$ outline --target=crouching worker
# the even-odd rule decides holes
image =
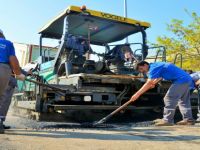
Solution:
[[[141,87],[141,89],[134,94],[131,98],[132,102],[136,100],[143,94],[148,90],[155,87],[156,84],[162,79],[172,81],[172,84],[168,90],[164,98],[164,105],[165,105],[162,119],[157,119],[155,123],[156,126],[169,126],[174,124],[174,118],[175,112],[177,105],[178,105],[183,118],[184,119],[176,124],[181,125],[193,125],[194,121],[192,115],[191,105],[190,100],[190,86],[192,83],[192,79],[189,74],[174,65],[174,64],[162,62],[158,62],[150,64],[149,63],[145,61],[141,61],[136,65],[136,69],[141,73],[147,74],[148,78],[148,79],[145,84]]]
[[[200,122],[200,72],[194,72],[196,73],[191,73],[190,75],[192,78],[195,84],[195,87],[198,91],[198,111],[197,118],[196,122]]]
[[[200,72],[193,72],[195,73],[191,73],[190,75],[193,80],[195,84],[196,89],[198,86],[199,88],[200,82]]]

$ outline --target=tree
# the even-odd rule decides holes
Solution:
[[[183,68],[188,70],[190,69],[195,71],[200,70],[200,18],[197,14],[193,12],[190,16],[191,16],[192,20],[188,25],[185,25],[183,20],[175,19],[172,20],[170,24],[167,25],[167,30],[171,32],[172,33],[172,37],[163,36],[159,36],[157,39],[158,45],[162,45],[166,47],[167,51],[167,61],[172,62],[173,62],[174,58],[177,53],[181,53],[183,56]],[[181,64],[180,63],[180,59],[176,59],[178,60],[176,64],[177,65]]]

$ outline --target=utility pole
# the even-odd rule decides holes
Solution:
[[[124,17],[127,18],[127,0],[124,0]],[[128,36],[126,39],[126,43],[130,42],[128,40]]]

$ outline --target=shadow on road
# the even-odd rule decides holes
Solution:
[[[160,130],[156,129],[144,130],[138,129],[140,130],[135,129],[127,132],[115,132],[115,131],[107,133],[102,131],[103,132],[96,130],[87,130],[79,131],[81,130],[75,131],[46,131],[26,130],[12,130],[6,131],[6,134],[11,135],[25,136],[48,138],[68,138],[79,139],[83,139],[88,140],[86,139],[106,140],[127,140],[132,141],[130,140],[147,141],[185,141],[200,140],[200,136],[192,135],[183,135],[185,134],[177,135],[172,135],[169,130]]]

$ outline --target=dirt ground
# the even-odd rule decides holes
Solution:
[[[166,127],[137,127],[130,125],[116,125],[116,128],[105,128],[101,129],[99,128],[87,129],[72,127],[68,128],[68,124],[46,123],[41,123],[30,121],[16,117],[9,116],[7,120],[6,124],[12,126],[12,129],[6,131],[4,135],[0,135],[0,150],[65,150],[123,150],[188,150],[196,150],[200,148],[200,125],[190,126],[184,127],[180,126]]]

